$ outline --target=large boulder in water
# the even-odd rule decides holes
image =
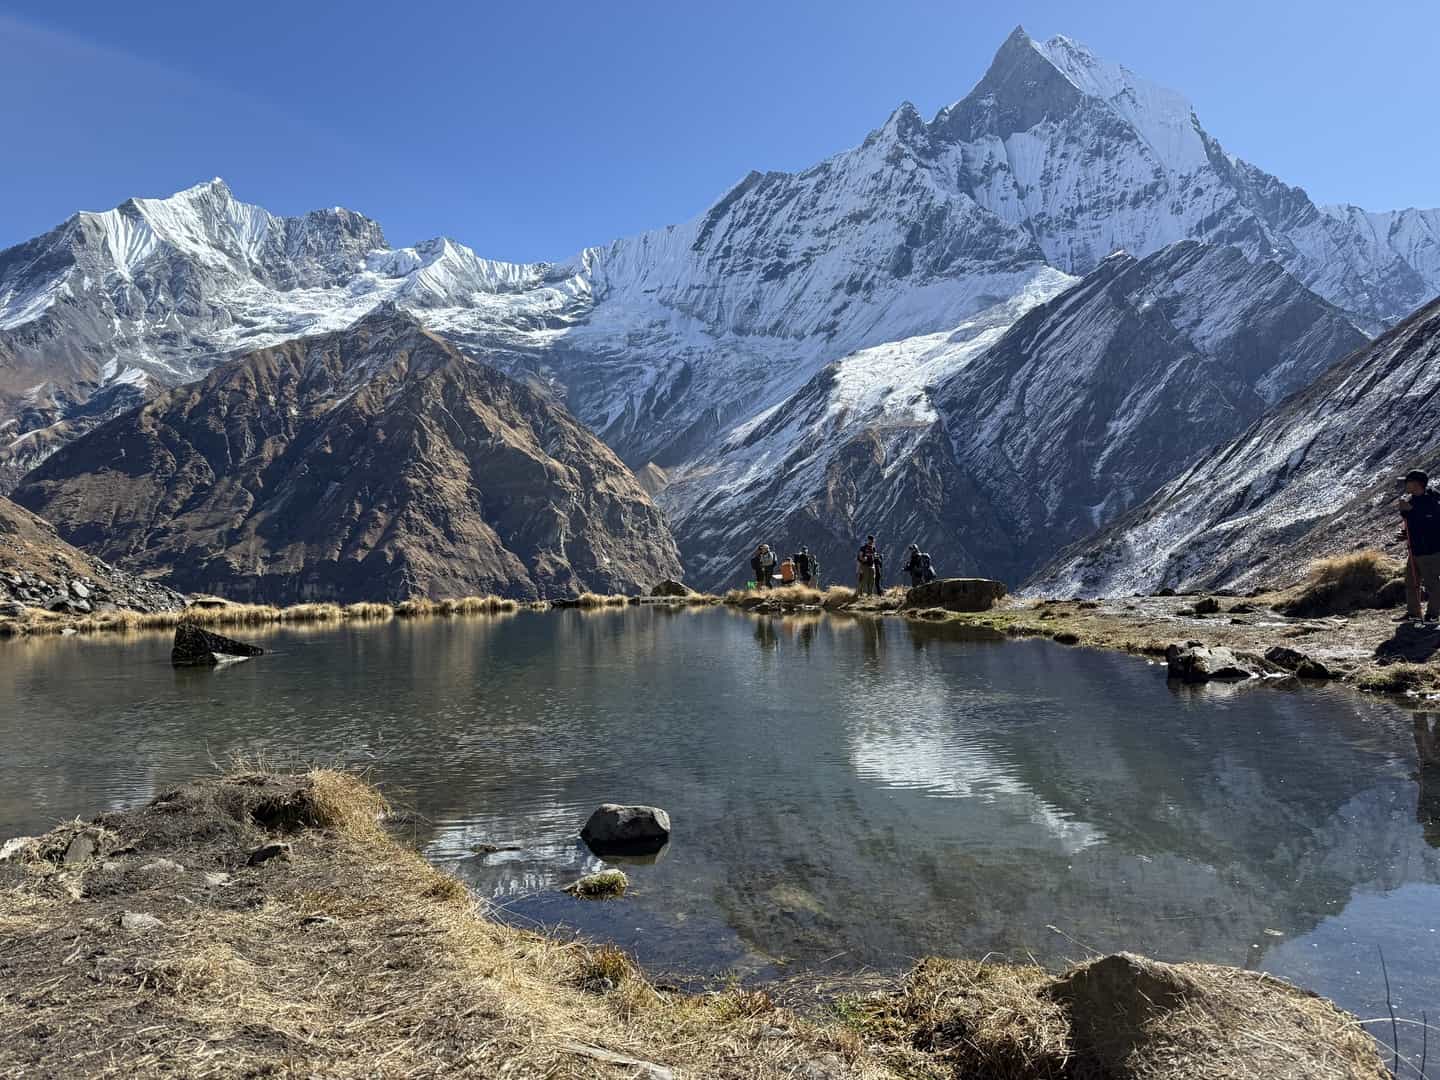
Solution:
[[[1201,683],[1214,680],[1244,680],[1259,674],[1239,658],[1231,649],[1224,647],[1208,647],[1199,643],[1191,642],[1185,644],[1173,643],[1167,647],[1166,654],[1169,677],[1189,683]]]
[[[596,854],[657,851],[669,840],[672,825],[667,812],[656,807],[603,804],[592,813],[581,833],[581,837]]]
[[[243,643],[203,629],[193,623],[183,622],[176,627],[171,659],[174,666],[215,665],[224,657],[244,658],[262,655],[264,650],[260,647]]]
[[[672,579],[667,579],[654,586],[649,594],[653,597],[685,597],[691,595],[693,591],[682,583]]]
[[[1002,582],[980,578],[947,578],[926,583],[910,589],[902,606],[907,609],[942,608],[954,611],[975,612],[988,610],[1007,593],[1007,588]]]

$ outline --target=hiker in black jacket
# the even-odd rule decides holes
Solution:
[[[801,584],[808,585],[813,584],[818,576],[818,565],[815,559],[808,550],[807,546],[802,545],[798,553],[792,556],[792,560],[795,566],[798,580]]]
[[[1406,579],[1407,615],[1412,619],[1422,618],[1421,591],[1422,585],[1428,597],[1428,605],[1423,616],[1426,622],[1433,625],[1440,621],[1440,498],[1428,490],[1428,475],[1420,470],[1413,470],[1404,477],[1405,494],[1400,498],[1398,508],[1404,519],[1404,532],[1408,541],[1409,557]]]
[[[913,587],[917,587],[925,582],[925,571],[929,561],[921,552],[917,545],[912,543],[908,550],[908,559],[902,570],[909,574]]]

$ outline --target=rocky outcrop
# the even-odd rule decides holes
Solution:
[[[64,542],[50,524],[0,495],[0,618],[23,616],[25,607],[72,615],[101,614],[123,609],[145,612],[177,610],[185,605],[184,596],[148,578],[120,570]]]
[[[1241,659],[1230,649],[1222,646],[1210,647],[1193,642],[1185,644],[1173,643],[1166,648],[1166,655],[1169,677],[1188,683],[1200,683],[1216,680],[1224,681],[1249,679],[1258,674],[1254,667]]]
[[[263,655],[263,648],[238,641],[206,630],[192,623],[182,622],[176,627],[170,662],[175,666],[211,665],[219,663],[222,658],[247,658]]]
[[[980,578],[947,578],[926,583],[909,590],[903,603],[903,609],[942,608],[955,611],[972,612],[989,610],[996,602],[1006,594],[1006,587],[1002,582]]]
[[[654,586],[649,594],[654,597],[661,597],[680,598],[692,595],[693,591],[681,582],[667,579]]]
[[[552,399],[463,354],[391,306],[342,331],[287,343],[223,365],[199,383],[170,392],[64,448],[28,476],[14,499],[52,519],[65,537],[144,573],[160,574],[189,591],[214,592],[232,599],[271,602],[390,600],[493,594],[529,599],[586,592],[634,593],[658,577],[680,578],[678,556],[664,518],[620,461]]]
[[[655,807],[636,805],[603,804],[592,813],[581,833],[582,839],[598,854],[609,852],[636,852],[657,851],[668,842],[671,832],[671,822],[667,812]]]

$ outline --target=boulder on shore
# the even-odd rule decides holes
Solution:
[[[252,657],[262,655],[265,650],[206,630],[192,623],[182,622],[176,628],[171,657],[172,665],[180,666],[217,664],[221,657]]]
[[[1242,661],[1231,649],[1224,647],[1208,647],[1196,642],[1190,642],[1185,644],[1173,643],[1167,647],[1166,654],[1169,677],[1189,683],[1201,683],[1214,680],[1244,680],[1259,674]]]
[[[670,839],[671,823],[667,812],[657,807],[604,804],[593,812],[581,832],[582,838],[597,855],[606,852],[642,852],[659,850]]]
[[[1321,661],[1289,646],[1274,645],[1264,653],[1265,660],[1301,678],[1329,679],[1335,677],[1335,673]]]
[[[666,579],[653,587],[650,594],[653,597],[685,597],[691,595],[693,591],[682,583],[672,579]]]
[[[1003,582],[981,578],[947,578],[926,583],[909,589],[901,608],[906,609],[944,608],[951,611],[972,612],[987,611],[1001,598],[1006,595],[1007,589]]]

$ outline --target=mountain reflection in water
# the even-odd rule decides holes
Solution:
[[[646,607],[257,632],[274,654],[218,672],[172,671],[165,636],[8,643],[0,653],[0,834],[38,831],[61,819],[145,799],[238,753],[284,762],[337,761],[367,764],[394,800],[424,815],[406,833],[514,920],[567,925],[626,945],[655,968],[766,974],[809,966],[901,968],[918,954],[1007,954],[1057,963],[1095,949],[1132,948],[1169,959],[1206,959],[1289,974],[1366,1016],[1383,1013],[1384,993],[1374,949],[1385,948],[1398,1010],[1413,1015],[1440,1005],[1440,720],[1340,688],[1294,690],[1255,684],[1197,690],[1167,686],[1162,669],[1129,656],[965,634],[943,626],[809,616],[778,618]],[[626,865],[633,889],[622,902],[587,905],[556,890],[601,863],[576,837],[580,824],[600,801],[650,802],[671,811],[676,836],[659,861]],[[474,853],[480,843],[521,846],[520,852]]]

